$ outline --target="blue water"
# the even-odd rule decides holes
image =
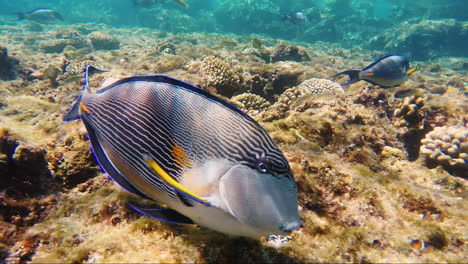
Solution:
[[[135,5],[133,0],[83,0],[79,1],[59,0],[0,0],[0,24],[11,25],[30,22],[15,20],[14,12],[25,12],[40,7],[50,8],[60,13],[65,18],[63,24],[88,23],[102,23],[119,28],[132,27],[141,27],[175,33],[206,32],[245,34],[258,34],[286,40],[296,40],[309,42],[324,41],[342,44],[347,47],[361,46],[373,49],[391,52],[407,52],[407,50],[389,50],[389,46],[400,45],[391,43],[393,39],[404,37],[410,27],[402,29],[401,25],[407,23],[417,24],[426,21],[448,21],[452,19],[458,24],[444,29],[444,34],[427,26],[429,31],[415,37],[427,42],[427,36],[433,34],[429,41],[434,43],[424,43],[424,45],[434,46],[431,52],[443,56],[468,56],[468,50],[463,43],[468,43],[468,31],[466,25],[468,17],[468,8],[465,0],[400,0],[396,1],[386,0],[300,0],[296,1],[284,0],[239,0],[235,1],[225,0],[185,0],[190,7],[186,8],[174,0],[135,0],[139,2],[150,2],[149,4]],[[294,23],[284,17],[298,11],[304,12],[307,19],[304,23]],[[402,44],[404,49],[409,49],[408,53],[412,53],[411,49],[418,49],[410,40],[410,43]],[[449,44],[440,46],[439,39]],[[424,53],[416,56],[425,59]],[[412,32],[412,37],[419,32]]]

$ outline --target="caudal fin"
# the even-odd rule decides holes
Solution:
[[[17,15],[17,20],[22,20],[26,18],[25,13],[19,12],[14,13]]]
[[[352,70],[347,70],[336,74],[331,77],[335,77],[341,75],[348,75],[349,77],[349,81],[345,83],[341,85],[343,86],[346,86],[357,82],[361,80],[359,76],[359,74],[361,70],[356,70],[350,69]]]
[[[89,75],[96,72],[106,72],[103,70],[98,69],[91,65],[86,65],[83,72],[84,78],[84,83],[82,91],[80,95],[76,98],[72,104],[72,106],[68,109],[63,118],[63,121],[67,122],[70,121],[76,120],[80,118],[80,105],[83,94],[85,91],[90,92],[89,85]]]

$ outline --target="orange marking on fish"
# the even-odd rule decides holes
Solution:
[[[172,156],[175,158],[175,162],[179,165],[183,167],[187,167],[191,166],[191,162],[190,162],[189,158],[183,148],[177,144],[174,144],[174,145],[171,151]]]
[[[91,112],[84,104],[80,102],[80,108],[85,112],[89,114],[91,113]]]
[[[373,76],[375,74],[373,73],[367,73],[363,75],[367,76]]]

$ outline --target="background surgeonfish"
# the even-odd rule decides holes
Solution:
[[[408,79],[411,74],[417,70],[417,67],[410,68],[408,59],[401,55],[385,55],[361,70],[356,70],[352,69],[341,72],[333,76],[333,77],[341,75],[348,75],[350,79],[347,83],[343,84],[343,86],[349,85],[357,82],[363,80],[375,85],[378,85],[384,88],[399,86]]]
[[[38,8],[25,13],[17,12],[18,20],[28,19],[39,23],[46,24],[50,24],[58,22],[56,21],[58,20],[63,21],[63,17],[57,12],[53,10],[45,8]]]
[[[250,117],[234,106],[193,85],[162,75],[135,76],[121,79],[98,90],[95,94],[91,93],[88,83],[88,71],[86,68],[84,90],[64,117],[65,121],[81,119],[87,130],[96,159],[108,175],[127,191],[166,204],[170,209],[144,209],[131,205],[133,209],[154,218],[173,223],[197,224],[228,234],[253,237],[275,234],[287,234],[300,227],[301,221],[298,215],[297,188],[289,165],[282,153],[262,127]]]
[[[305,24],[308,22],[306,14],[302,11],[299,11],[295,12],[287,14],[282,14],[281,17],[284,20],[286,20],[294,24]]]

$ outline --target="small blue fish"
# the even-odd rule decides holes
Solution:
[[[65,121],[81,119],[87,130],[95,157],[105,172],[124,189],[139,196],[164,203],[171,209],[145,209],[130,205],[135,210],[150,217],[172,223],[197,224],[225,233],[242,236],[256,237],[274,234],[284,235],[300,227],[301,223],[298,213],[297,188],[290,168],[283,154],[262,127],[248,115],[227,102],[193,85],[162,75],[135,76],[121,79],[106,85],[95,93],[91,93],[88,83],[88,71],[94,68],[85,69],[85,85],[82,93],[64,117]]]
[[[25,13],[20,12],[16,13],[18,17],[17,20],[21,20],[26,19],[34,21],[39,23],[46,24],[52,24],[57,22],[57,20],[63,21],[63,17],[57,12],[53,10],[46,8],[38,8]]]
[[[388,88],[398,86],[407,80],[411,74],[415,72],[418,69],[416,67],[410,68],[408,59],[401,55],[385,55],[363,69],[361,70],[357,70],[353,69],[344,71],[336,74],[333,77],[341,75],[348,75],[350,79],[348,82],[342,85],[343,86],[349,85],[357,82],[363,80],[375,85],[379,85],[383,88]]]

